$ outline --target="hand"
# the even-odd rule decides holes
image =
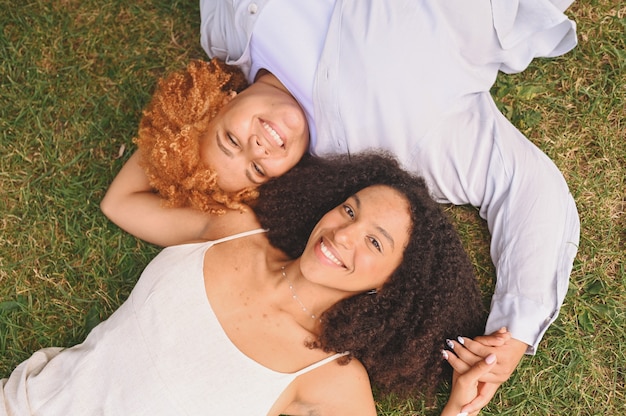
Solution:
[[[480,383],[479,379],[492,371],[497,361],[495,355],[491,354],[484,359],[480,360],[462,375],[454,375],[451,394],[441,416],[456,416],[462,412],[468,412],[466,404],[475,399],[480,393]]]
[[[526,344],[511,337],[510,333],[503,328],[489,335],[478,337],[473,340],[466,338],[459,338],[464,344],[455,341],[451,341],[453,348],[454,354],[448,353],[448,360],[454,370],[455,376],[465,373],[483,358],[491,354],[498,354],[498,363],[489,373],[482,376],[479,381],[478,394],[463,410],[469,413],[477,412],[490,401],[501,384],[508,379],[519,363],[527,348]]]

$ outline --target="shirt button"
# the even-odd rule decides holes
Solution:
[[[250,3],[248,7],[248,12],[251,14],[256,14],[258,10],[258,7],[256,3]]]

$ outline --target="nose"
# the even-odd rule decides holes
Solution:
[[[264,158],[270,156],[270,152],[268,148],[257,135],[251,137],[249,141],[250,145],[250,149],[252,154],[255,158]]]
[[[343,225],[335,229],[334,234],[334,239],[337,244],[347,249],[349,249],[353,247],[356,240],[358,230],[358,226],[351,222]]]

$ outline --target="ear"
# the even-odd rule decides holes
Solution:
[[[237,93],[238,92],[230,90],[232,91],[229,91],[228,95],[224,97],[222,104],[222,105],[226,105],[227,104],[233,99],[237,96]]]

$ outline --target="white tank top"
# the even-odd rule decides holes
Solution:
[[[107,415],[160,416],[183,415],[265,415],[288,385],[297,377],[343,355],[336,354],[294,373],[281,373],[270,369],[249,358],[232,343],[220,325],[206,296],[203,268],[205,252],[215,244],[266,231],[253,230],[214,241],[180,245],[166,248],[147,266],[128,299],[111,317],[94,328],[83,343],[68,349],[50,348],[38,351],[15,369],[8,379],[1,380],[0,415],[52,415],[75,416]]]

